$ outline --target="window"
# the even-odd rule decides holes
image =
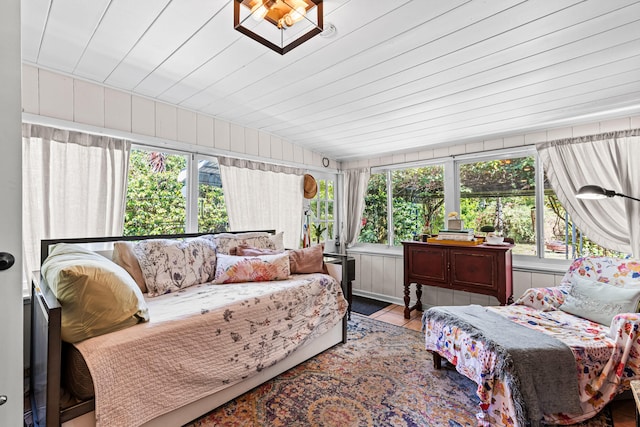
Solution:
[[[455,211],[459,212],[466,228],[472,228],[478,235],[482,226],[491,225],[499,232],[515,241],[514,254],[540,258],[566,260],[588,255],[625,256],[593,243],[575,226],[547,182],[543,172],[538,170],[538,155],[533,147],[444,159],[439,163],[417,167],[373,169],[366,196],[359,242],[400,246],[402,241],[419,239],[421,234],[437,234],[439,230],[444,228],[445,212]],[[445,166],[451,171],[457,171],[445,179]],[[391,215],[393,222],[391,227],[388,223]]]
[[[444,183],[443,179],[444,167],[439,165],[391,171],[392,184],[393,204],[394,245],[399,246],[403,240],[416,240],[418,235],[435,233],[444,227]]]
[[[318,188],[316,196],[310,200],[310,204],[311,242],[317,242],[335,239],[336,230],[335,225],[336,221],[335,214],[336,203],[335,182],[335,177],[324,177],[316,175],[316,180]]]
[[[187,181],[183,171],[187,169],[187,156],[139,149],[131,149],[124,227],[124,235],[146,235],[186,233],[186,189]]]
[[[388,213],[387,196],[386,173],[378,173],[376,174],[371,174],[365,198],[365,206],[362,221],[362,226],[358,241],[364,243],[371,243],[388,244],[388,230],[387,211]]]
[[[218,162],[214,159],[198,160],[198,210],[198,232],[221,232],[229,229],[227,212],[224,197]]]
[[[563,259],[567,260],[589,255],[623,257],[625,254],[610,250],[599,245],[593,242],[574,225],[572,219],[558,200],[545,175],[544,184],[544,258],[555,259]]]
[[[393,245],[399,246],[403,240],[415,240],[422,234],[429,234],[443,228],[444,224],[444,168],[443,164],[438,164],[413,168],[401,169],[371,175],[365,200],[365,209],[363,217],[363,227],[359,237],[359,242],[389,244],[390,240],[389,235],[393,234]],[[388,229],[388,201],[387,177],[390,181],[392,206],[393,229],[391,234]]]
[[[536,238],[535,160],[534,156],[527,156],[463,163],[459,163],[460,213],[466,228],[474,229],[477,235],[483,226],[492,226],[501,234],[515,240],[514,254],[537,255]]]

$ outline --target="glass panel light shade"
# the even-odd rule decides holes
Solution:
[[[322,0],[234,0],[234,28],[238,31],[279,53],[283,55],[323,31],[323,7]]]

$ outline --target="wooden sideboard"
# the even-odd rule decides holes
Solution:
[[[504,305],[512,302],[512,245],[491,246],[486,244],[473,246],[463,246],[417,242],[403,242],[404,258],[404,317],[409,319],[411,310],[422,310],[421,298],[422,294],[422,285],[432,286],[488,295],[496,297],[500,303]],[[410,308],[410,287],[412,283],[416,284],[417,303]]]

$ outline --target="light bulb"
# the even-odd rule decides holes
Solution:
[[[261,2],[257,4],[251,9],[252,16],[255,21],[260,21],[264,19],[267,14],[268,10],[265,6],[264,3]]]
[[[297,6],[296,8],[292,9],[288,16],[290,16],[293,22],[294,23],[299,21],[304,18],[306,14],[306,10],[305,6]]]

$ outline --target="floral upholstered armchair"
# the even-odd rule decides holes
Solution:
[[[573,424],[593,417],[618,394],[628,388],[631,380],[640,379],[640,315],[637,310],[640,299],[640,260],[605,257],[585,257],[574,260],[558,286],[528,289],[513,305],[484,308],[513,322],[557,339],[568,346],[573,354],[577,371],[577,386],[581,411],[548,413],[543,411],[542,419],[527,418],[527,410],[523,411],[518,392],[500,367],[499,357],[492,342],[479,339],[479,334],[455,321],[444,319],[426,311],[423,319],[427,349],[449,360],[459,372],[476,382],[481,411],[477,414],[479,425],[494,426],[521,426],[528,423]],[[544,363],[554,363],[553,357]]]

